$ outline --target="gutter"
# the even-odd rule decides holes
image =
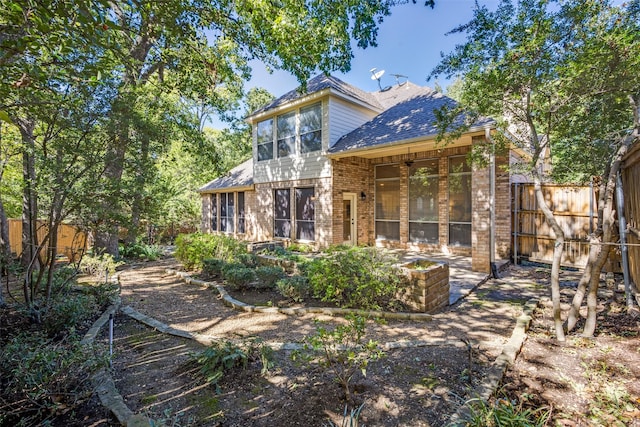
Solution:
[[[333,159],[338,159],[346,157],[350,157],[362,152],[373,151],[376,149],[393,147],[431,140],[434,140],[439,135],[437,134],[432,134],[420,136],[408,139],[392,141],[387,143],[383,143],[362,147],[345,150],[333,153],[329,152],[326,153],[326,157]],[[488,128],[484,125],[482,126],[478,126],[468,129],[462,136],[477,132],[485,132]],[[445,145],[439,148],[446,148],[450,145]]]

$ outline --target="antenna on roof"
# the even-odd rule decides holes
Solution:
[[[396,85],[401,86],[407,83],[408,82],[408,78],[406,75],[396,74],[390,74],[395,77],[396,81]],[[401,79],[405,79],[406,80],[401,80]]]
[[[381,85],[381,77],[385,74],[385,70],[376,71],[377,69],[378,68],[373,68],[369,71],[372,73],[371,79],[373,80],[377,80],[380,91],[383,92],[388,90],[391,89],[391,86],[387,86],[383,88]]]

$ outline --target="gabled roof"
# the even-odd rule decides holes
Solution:
[[[382,110],[383,106],[373,94],[366,92],[335,77],[320,74],[307,81],[305,92],[300,92],[301,86],[288,92],[252,113],[249,117],[251,117],[280,106],[294,101],[298,99],[326,89],[330,89],[345,96],[350,97],[369,105],[375,109]]]
[[[425,137],[436,137],[438,130],[436,126],[437,122],[435,111],[444,106],[456,106],[455,101],[427,87],[419,87],[414,85],[411,96],[395,104],[368,122],[339,139],[329,150],[330,154],[340,153],[353,150],[357,150]],[[492,119],[482,118],[471,125],[471,129],[477,129],[495,124]],[[456,127],[463,124],[466,116],[461,114],[451,126]],[[402,91],[402,85],[397,89]]]
[[[197,190],[201,193],[212,193],[218,190],[241,189],[253,188],[253,159],[251,158],[232,169],[224,175],[213,180]]]

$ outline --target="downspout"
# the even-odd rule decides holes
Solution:
[[[493,278],[498,278],[498,274],[495,259],[495,179],[496,175],[495,170],[495,144],[492,139],[489,128],[485,128],[485,139],[492,143],[490,154],[490,168],[489,172],[490,176],[490,199],[489,203],[490,215],[489,243],[490,257],[490,270]]]
[[[624,213],[624,203],[623,184],[620,170],[617,174],[616,191],[616,198],[618,214],[619,231],[621,247],[621,253],[623,272],[626,303],[628,308],[633,308],[633,298],[630,286],[630,275],[628,259],[628,251],[626,239],[627,230],[626,219]]]

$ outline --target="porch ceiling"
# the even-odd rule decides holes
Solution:
[[[350,157],[357,157],[370,159],[389,156],[413,154],[420,152],[454,147],[467,146],[472,144],[472,136],[485,134],[482,131],[477,133],[464,135],[456,140],[448,143],[443,141],[437,143],[435,139],[406,140],[391,144],[386,144],[382,146],[364,147],[360,149],[356,149],[335,153],[328,154],[328,157],[335,159]]]

